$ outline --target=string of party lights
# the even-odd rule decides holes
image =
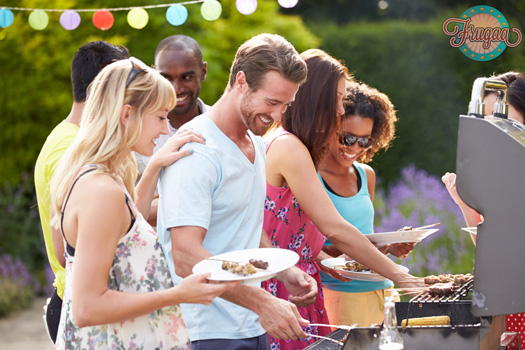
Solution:
[[[49,17],[47,12],[62,12],[60,19],[60,23],[63,28],[67,30],[75,30],[80,24],[81,20],[79,12],[94,12],[92,18],[92,22],[94,26],[101,30],[108,30],[114,25],[114,17],[112,12],[124,11],[128,11],[127,18],[128,23],[132,28],[141,29],[145,27],[150,19],[146,9],[161,8],[168,8],[166,11],[166,19],[172,25],[179,26],[185,23],[188,17],[188,11],[184,5],[196,4],[201,3],[200,11],[203,18],[209,21],[217,20],[222,15],[222,4],[217,0],[192,0],[177,3],[124,7],[97,9],[47,9],[12,7],[0,7],[0,28],[6,28],[12,25],[15,19],[12,11],[27,11],[31,12],[28,19],[29,26],[36,30],[43,30],[49,25]],[[257,8],[257,0],[236,0],[236,8],[241,14],[248,15],[252,14]],[[299,0],[277,0],[280,5],[285,8],[291,8],[297,5]]]

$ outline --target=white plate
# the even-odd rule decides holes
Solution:
[[[383,281],[387,279],[377,273],[373,273],[369,271],[350,271],[342,269],[342,266],[347,262],[351,262],[354,260],[346,260],[342,257],[338,258],[331,258],[322,260],[321,264],[327,267],[335,270],[344,277],[346,278],[365,281]],[[407,272],[410,270],[406,267],[401,265],[397,265],[402,269]]]
[[[254,259],[266,261],[270,264],[266,270],[257,270],[257,272],[246,276],[238,274],[222,269],[222,261],[214,260],[202,260],[193,267],[192,271],[197,274],[210,272],[211,276],[207,279],[217,281],[243,281],[246,283],[252,283],[264,281],[271,278],[281,271],[295,265],[299,259],[298,254],[291,250],[275,248],[259,248],[255,249],[250,249],[234,251],[217,255],[212,257],[214,259],[219,259],[243,263],[248,263],[250,259]]]
[[[460,228],[463,230],[472,234],[478,235],[477,234],[477,227],[463,227],[465,228]]]
[[[377,233],[366,234],[365,236],[373,243],[380,245],[398,243],[404,243],[419,242],[423,239],[432,234],[438,231],[440,229],[424,229],[422,230],[396,231],[391,232]]]

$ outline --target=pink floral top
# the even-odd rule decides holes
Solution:
[[[187,329],[182,317],[181,308],[177,305],[166,307],[149,314],[119,323],[85,327],[79,328],[74,322],[71,303],[74,257],[66,255],[66,284],[63,302],[61,317],[55,349],[144,349],[192,349]],[[173,286],[166,262],[157,234],[135,208],[136,220],[130,231],[119,240],[108,280],[108,288],[129,293],[141,293],[167,289]],[[90,276],[79,276],[85,278]]]
[[[307,307],[297,307],[301,316],[313,323],[328,324],[321,286],[320,269],[314,258],[320,253],[326,239],[302,209],[288,186],[280,187],[275,187],[267,183],[267,196],[265,202],[264,222],[263,227],[267,233],[274,247],[295,251],[300,257],[296,266],[313,277],[318,283],[319,291],[315,302]],[[297,341],[287,341],[271,338],[271,344],[272,350],[301,349],[316,341],[311,337]],[[263,287],[275,296],[288,300],[289,293],[283,283],[274,279],[263,282]],[[307,326],[304,332],[319,335],[326,335],[330,332],[330,328],[326,327]],[[269,140],[268,149],[275,138],[288,133],[284,130],[278,133],[276,137]]]

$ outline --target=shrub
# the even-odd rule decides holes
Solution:
[[[6,181],[0,189],[0,212],[5,213],[0,219],[0,254],[6,254],[20,257],[32,273],[43,270],[47,260],[43,236],[40,225],[36,198],[32,174],[22,173],[19,184],[13,186]]]
[[[22,309],[30,305],[33,300],[35,290],[39,289],[39,282],[30,274],[28,269],[21,260],[20,258],[14,258],[10,255],[0,255],[0,317],[6,316],[11,312],[17,310]]]
[[[440,222],[439,231],[429,236],[416,245],[410,256],[403,261],[403,265],[409,267],[412,274],[422,276],[430,274],[455,273],[465,273],[473,271],[473,264],[475,247],[468,233],[460,229],[466,225],[459,207],[454,203],[444,185],[438,177],[418,169],[412,164],[402,170],[400,179],[389,187],[386,192],[378,188],[374,202],[376,211],[375,222],[375,232],[392,232],[404,226],[415,227]]]

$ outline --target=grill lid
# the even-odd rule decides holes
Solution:
[[[525,127],[517,121],[492,117],[478,118],[460,115],[456,167],[458,193],[465,202],[484,216],[484,222],[477,227],[477,244],[475,256],[474,285],[472,296],[472,313],[477,316],[487,316],[521,312],[525,312],[525,276],[523,272],[525,257],[523,250],[525,246]]]

